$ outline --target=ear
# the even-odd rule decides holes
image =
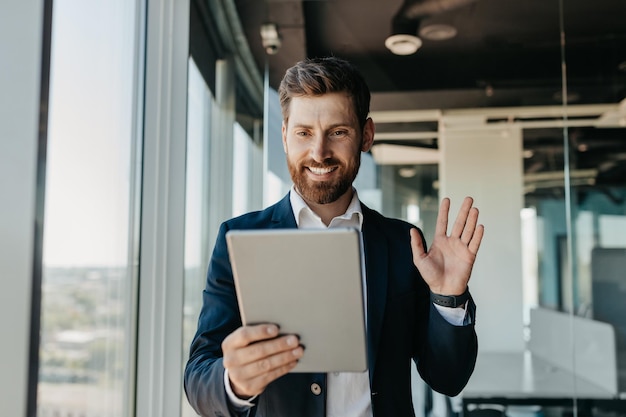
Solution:
[[[368,152],[371,148],[374,142],[375,126],[373,120],[368,117],[363,128],[363,133],[361,151],[364,152]]]
[[[282,140],[284,152],[287,153],[287,144],[286,139],[287,141],[286,134],[286,130],[287,128],[285,120],[283,120],[282,123],[282,129],[281,127],[282,135]]]

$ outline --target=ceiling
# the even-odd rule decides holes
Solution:
[[[437,123],[443,115],[463,109],[467,114],[480,115],[484,123],[503,122],[526,122],[525,149],[534,151],[525,162],[526,174],[561,171],[557,155],[563,153],[563,91],[567,91],[568,109],[579,109],[570,118],[569,138],[577,153],[576,169],[596,169],[595,179],[626,186],[626,134],[622,128],[626,121],[626,0],[560,0],[531,0],[392,0],[235,0],[242,27],[260,73],[268,63],[270,84],[276,88],[285,70],[299,59],[332,55],[346,58],[358,66],[372,90],[372,109],[377,127],[378,141],[427,148],[437,148]],[[418,31],[436,24],[445,24],[456,28],[456,36],[447,40],[424,40],[421,48],[413,55],[403,56],[393,55],[385,46],[385,40],[391,33],[394,15],[417,25]],[[259,27],[266,22],[276,23],[282,43],[276,54],[268,55],[262,44]],[[532,112],[536,105],[558,108],[557,117],[539,117]],[[595,128],[601,118],[603,128]]]

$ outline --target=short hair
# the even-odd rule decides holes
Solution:
[[[370,91],[363,77],[356,67],[347,61],[336,57],[326,57],[322,58],[310,58],[299,62],[287,70],[281,82],[278,90],[283,120],[288,120],[290,102],[293,97],[306,96],[317,96],[329,93],[344,92],[352,99],[354,112],[361,128],[365,125],[369,112],[370,100]]]

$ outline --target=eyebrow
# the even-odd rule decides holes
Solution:
[[[330,130],[338,128],[343,128],[356,130],[347,123],[336,123],[331,125],[325,130]],[[308,124],[302,123],[295,123],[292,128],[299,128],[312,129],[313,127],[314,126]]]

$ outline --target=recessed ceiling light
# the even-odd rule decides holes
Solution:
[[[581,97],[579,93],[571,91],[567,91],[567,103],[574,103],[580,101]],[[562,91],[558,91],[553,94],[553,100],[557,102],[562,103],[563,101],[563,96]]]
[[[410,55],[414,53],[421,47],[422,43],[421,39],[416,36],[412,35],[404,34],[396,34],[388,37],[385,41],[385,46],[393,53],[397,55]]]
[[[399,168],[398,173],[401,177],[406,178],[410,178],[414,177],[417,173],[417,169],[414,167],[406,167],[402,168]]]
[[[430,24],[432,25],[427,25],[420,28],[419,33],[422,38],[435,41],[440,41],[450,39],[456,36],[457,32],[456,28],[452,26],[445,24]]]

